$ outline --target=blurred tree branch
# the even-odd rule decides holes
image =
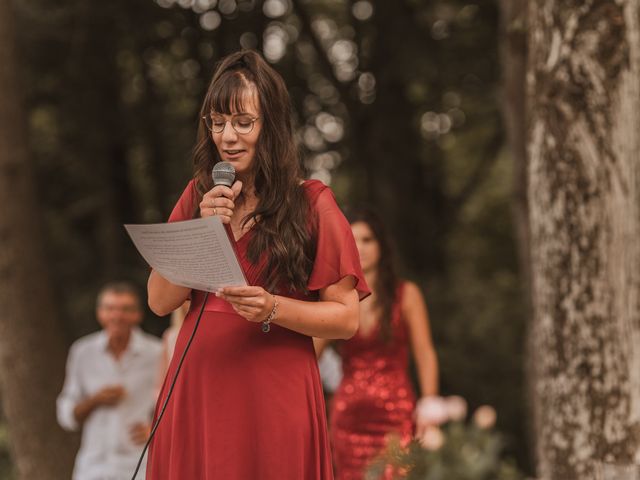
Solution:
[[[335,73],[334,67],[329,57],[327,52],[318,36],[314,30],[312,24],[311,16],[301,1],[302,0],[291,0],[294,10],[301,22],[303,31],[310,40],[313,47],[316,53],[319,63],[326,78],[328,78],[339,93],[342,100],[350,111],[357,111],[357,107],[354,103],[349,92],[349,84],[343,82],[338,79]]]

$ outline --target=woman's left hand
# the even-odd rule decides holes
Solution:
[[[217,296],[229,302],[236,312],[247,320],[256,323],[265,321],[272,311],[275,304],[275,300],[274,296],[259,286],[242,286],[240,287],[226,287],[222,288],[216,292]]]

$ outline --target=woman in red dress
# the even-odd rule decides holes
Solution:
[[[430,425],[428,419],[418,418],[414,414],[416,403],[415,396],[408,373],[409,348],[412,351],[422,396],[425,400],[437,395],[438,373],[437,359],[431,339],[427,310],[422,294],[414,283],[398,279],[393,266],[392,252],[381,222],[372,211],[360,210],[348,215],[359,253],[361,267],[373,294],[360,304],[360,328],[354,337],[337,345],[342,357],[344,377],[331,402],[330,417],[330,432],[337,480],[362,480],[369,464],[385,447],[390,434],[398,435],[405,444],[414,436],[421,437]],[[329,341],[316,339],[316,347],[320,352]]]
[[[151,447],[146,478],[152,480],[324,480],[333,479],[322,391],[311,337],[350,338],[358,328],[359,300],[369,293],[360,268],[356,246],[348,224],[329,189],[319,181],[303,181],[294,141],[289,97],[282,78],[255,52],[243,51],[228,56],[218,64],[201,109],[202,122],[194,155],[195,174],[174,209],[169,222],[217,215],[227,227],[248,282],[248,287],[226,287],[208,298],[200,324]],[[191,296],[191,307],[178,336],[174,356],[158,401],[161,406],[204,299],[204,293],[172,284],[154,271],[148,281],[149,304],[155,313],[165,316]],[[234,164],[237,181],[230,187],[212,185],[211,170],[219,160]]]

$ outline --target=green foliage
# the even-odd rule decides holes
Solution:
[[[420,480],[521,480],[523,477],[512,462],[502,458],[504,444],[501,436],[494,431],[480,428],[460,422],[451,422],[444,427],[445,440],[440,448],[434,450],[424,449],[416,439],[404,448],[397,439],[391,440],[387,449],[373,464],[367,474],[367,480],[375,480],[383,478],[384,471],[394,471],[393,479]]]
[[[0,424],[0,480],[12,480],[14,477],[9,451],[9,446],[8,433],[6,427],[6,425],[3,420]]]
[[[441,389],[444,394],[455,393],[467,398],[473,407],[483,404],[494,405],[500,413],[498,427],[504,434],[505,448],[516,457],[522,468],[528,469],[525,426],[526,413],[523,372],[524,356],[525,313],[522,303],[509,203],[510,185],[505,179],[510,178],[511,166],[509,156],[501,155],[482,188],[465,205],[458,224],[449,237],[447,247],[450,269],[447,277],[436,277],[425,283],[425,291],[430,310],[432,327],[441,369]]]

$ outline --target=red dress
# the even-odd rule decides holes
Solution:
[[[330,416],[331,422],[330,429],[336,472],[336,480],[363,480],[368,465],[386,445],[387,435],[391,433],[398,434],[403,442],[409,442],[414,430],[413,413],[415,406],[415,395],[408,374],[408,332],[401,314],[402,283],[397,290],[392,312],[392,339],[388,344],[379,337],[379,325],[366,335],[359,333],[349,340],[341,343],[344,377],[332,400]]]
[[[262,333],[260,323],[252,323],[239,316],[226,301],[210,294],[199,328],[187,354],[173,393],[150,449],[146,479],[154,480],[329,480],[333,478],[322,391],[312,338],[272,324],[270,333]],[[307,181],[304,185],[313,211],[317,217],[317,255],[308,286],[311,295],[291,295],[302,300],[317,300],[317,291],[349,275],[355,277],[361,297],[369,293],[360,268],[358,254],[349,225],[337,206],[330,190],[319,181]],[[173,357],[157,404],[162,405],[181,355],[190,336],[204,297],[203,292],[194,292],[190,310],[179,333]],[[199,203],[192,180],[174,209],[169,221],[190,219]],[[251,229],[234,244],[249,285],[261,285],[261,272],[245,257]]]

